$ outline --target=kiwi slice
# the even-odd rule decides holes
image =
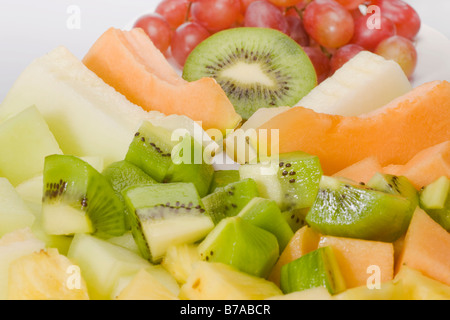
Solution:
[[[255,197],[239,212],[238,217],[274,234],[277,238],[280,251],[284,250],[284,249],[294,234],[290,226],[283,216],[275,201],[259,197]]]
[[[148,121],[144,121],[132,141],[126,156],[125,160],[137,166],[158,182],[192,182],[196,187],[200,195],[203,196],[209,192],[210,185],[214,174],[214,167],[210,164],[204,161],[203,156],[204,147],[196,141],[188,134],[179,140],[172,139],[172,131],[162,127],[155,126]]]
[[[214,174],[211,184],[209,193],[215,192],[214,191],[218,188],[223,187],[231,183],[236,182],[240,180],[239,170],[216,170]]]
[[[215,224],[218,224],[222,218],[236,216],[245,207],[250,200],[259,195],[257,185],[253,179],[248,178],[241,180],[226,185],[226,186],[218,188],[212,193],[202,198],[202,201],[207,211],[210,215]]]
[[[317,249],[306,254],[297,259],[286,264],[281,269],[281,274],[280,285],[283,293],[287,294],[293,292],[319,287],[325,287],[330,294],[336,294],[345,290],[346,289],[346,285],[333,251],[330,246],[326,246]]]
[[[199,253],[202,260],[210,262],[221,262],[232,266],[243,272],[256,276],[266,278],[279,256],[279,248],[277,238],[271,233],[246,221],[239,217],[229,217],[222,219],[219,223],[198,246]]]
[[[320,162],[318,157],[300,151],[280,154],[276,158],[269,161],[252,164],[245,164],[239,167],[241,179],[247,178],[251,178],[256,181],[260,195],[265,198],[275,200],[282,211],[293,211],[311,207],[319,189],[319,184],[322,173]]]
[[[319,192],[313,205],[306,216],[306,223],[316,231],[323,234],[377,241],[393,242],[405,233],[411,213],[411,202],[403,196],[380,191],[345,180],[338,178],[326,176],[322,176]]]
[[[142,256],[154,263],[159,263],[170,246],[179,245],[186,243],[193,243],[201,240],[214,228],[214,224],[205,209],[193,183],[165,183],[167,184],[143,185],[133,186],[125,189],[122,193],[126,202],[130,217],[131,223],[131,229]]]
[[[185,63],[182,76],[186,81],[194,81],[204,77],[212,77],[220,84],[238,113],[245,119],[249,118],[257,109],[282,106],[293,106],[304,96],[317,85],[317,77],[312,62],[302,48],[292,39],[280,31],[268,28],[246,28],[242,27],[224,30],[216,33],[202,42],[191,52]]]
[[[45,158],[43,178],[43,193],[42,208],[43,226],[47,233],[53,235],[72,235],[76,233],[94,233],[97,237],[108,238],[122,235],[127,231],[126,212],[124,205],[106,178],[89,164],[78,157],[67,155],[50,155]]]
[[[284,211],[281,213],[283,217],[288,224],[291,228],[294,233],[306,224],[305,218],[310,208],[304,208],[302,209],[296,209],[288,211]]]
[[[420,190],[420,204],[421,208],[425,210],[432,218],[444,228],[450,232],[450,180],[447,176],[442,176]]]

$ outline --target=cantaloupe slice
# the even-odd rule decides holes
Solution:
[[[409,179],[417,189],[419,189],[429,184],[442,176],[450,177],[450,140],[449,140],[423,150],[418,153],[409,161],[404,165],[390,165],[384,168],[383,171],[395,172],[396,175],[403,175]]]
[[[373,176],[376,172],[381,172],[383,168],[378,161],[375,156],[370,156],[353,164],[346,168],[345,168],[334,174],[334,176],[339,177],[350,179],[356,182],[360,182],[367,183]]]
[[[286,264],[299,258],[304,255],[316,249],[317,249],[319,240],[320,240],[320,235],[311,229],[309,226],[305,225],[298,230],[296,232],[281,254],[277,262],[274,266],[268,278],[271,281],[280,286],[281,267]]]
[[[321,236],[318,247],[331,246],[335,255],[346,284],[348,288],[352,288],[369,284],[383,283],[393,279],[394,271],[394,249],[392,243],[347,238],[341,237],[325,236]]]
[[[417,208],[413,216],[411,221],[403,243],[403,248],[396,263],[395,270],[396,273],[405,265],[410,268],[417,270],[429,277],[450,286],[450,233],[431,218],[424,210]]]
[[[233,129],[240,123],[241,118],[237,113],[221,87],[213,78],[204,78],[194,82],[187,82],[179,76],[163,55],[155,46],[142,29],[133,29],[129,31],[124,31],[114,28],[110,28],[95,42],[83,59],[84,64],[106,82],[128,98],[132,102],[147,110],[157,110],[167,115],[174,114],[185,115],[196,121],[201,121],[204,129],[220,129],[223,133],[227,129]]]
[[[356,117],[347,117],[318,113],[302,107],[293,107],[270,120],[258,128],[267,130],[278,129],[279,133],[278,149],[280,153],[290,152],[300,150],[320,157],[324,174],[331,175],[353,164],[370,156],[375,156],[382,166],[393,164],[404,164],[420,151],[427,148],[450,139],[450,83],[446,81],[433,81],[417,87],[408,93],[394,100],[385,106],[371,113]],[[264,145],[259,145],[260,148],[268,148]],[[269,138],[268,145],[273,145]],[[252,143],[257,145],[257,141]]]

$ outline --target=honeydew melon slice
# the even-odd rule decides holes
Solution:
[[[46,122],[36,107],[31,106],[18,113],[17,115],[0,124],[0,148],[1,152],[0,161],[0,177],[6,177],[15,186],[26,180],[27,180],[42,172],[44,163],[45,156],[52,154],[60,154],[61,151],[55,138],[50,131]]]
[[[155,111],[147,112],[140,107],[130,102],[113,88],[108,85],[89,69],[65,47],[60,46],[45,55],[34,60],[23,72],[16,81],[0,106],[0,123],[32,105],[36,106],[43,116],[64,154],[87,157],[92,156],[102,156],[106,165],[124,158],[133,137],[143,120],[148,120],[164,126],[187,128],[191,133],[198,125],[187,117],[175,116],[167,118],[162,113]]]

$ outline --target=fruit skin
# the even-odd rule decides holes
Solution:
[[[331,295],[336,294],[346,289],[346,285],[335,256],[334,251],[331,247],[321,247],[304,255],[297,259],[284,265],[281,269],[281,289],[285,294],[317,287],[325,287]]]
[[[29,107],[8,119],[2,122],[1,115],[2,108],[0,105],[0,147],[3,151],[0,160],[0,176],[5,177],[15,186],[42,173],[42,169],[44,164],[44,159],[47,155],[54,154],[61,154],[62,152],[53,134],[50,130],[43,116],[35,106]]]
[[[210,36],[210,32],[200,24],[196,22],[186,22],[181,25],[175,30],[170,44],[171,52],[172,56],[180,68],[183,69],[187,58],[194,48],[200,44],[204,40]]]
[[[344,237],[387,242],[392,242],[398,239],[405,233],[412,215],[411,208],[411,201],[401,196],[396,195],[374,190],[363,186],[353,184],[349,181],[331,177],[323,176],[320,185],[320,190],[313,205],[306,215],[306,221],[316,232],[339,237]]]
[[[381,41],[392,36],[396,34],[396,29],[395,25],[391,20],[387,18],[382,15],[379,17],[380,21],[380,29],[374,28],[373,29],[369,28],[371,16],[370,14],[365,15],[355,19],[355,30],[352,38],[350,42],[351,43],[359,45],[365,49],[373,52]]]
[[[195,121],[201,121],[202,126],[205,130],[210,128],[220,130],[224,135],[227,129],[235,128],[240,122],[241,118],[235,111],[232,105],[219,85],[211,78],[206,78],[190,83],[183,80],[142,30],[136,29],[129,31],[124,31],[114,28],[110,28],[95,42],[83,59],[84,64],[107,83],[125,96],[132,102],[147,110],[156,110],[167,115],[175,114],[188,116]],[[129,77],[129,73],[133,73],[134,77]],[[216,116],[221,113],[221,117]]]
[[[252,276],[237,270],[237,269],[225,264],[217,262],[206,262],[202,261],[195,264],[193,271],[189,276],[185,284],[181,287],[180,294],[180,298],[184,300],[262,300],[273,296],[277,296],[282,294],[281,290],[271,282],[261,278]]]
[[[57,249],[51,248],[32,253],[16,260],[10,265],[9,281],[8,285],[9,289],[8,299],[13,300],[89,300],[89,296],[86,284],[79,272],[79,267],[73,264],[66,256],[59,254]]]
[[[384,57],[384,58],[396,61],[402,68],[408,78],[410,78],[413,74],[417,64],[417,53],[416,49],[414,45],[409,39],[396,35],[389,38],[385,39],[379,43],[375,50],[375,54],[376,53]]]
[[[433,81],[417,87],[408,93],[395,99],[383,107],[364,116],[352,117],[333,116],[315,112],[309,109],[298,107],[292,108],[271,119],[259,128],[264,130],[279,129],[279,153],[300,150],[319,156],[324,174],[331,175],[356,162],[375,154],[382,166],[394,163],[400,164],[408,161],[421,150],[449,140],[450,114],[450,83],[446,81]],[[404,138],[408,138],[409,143],[405,145]],[[427,123],[422,122],[424,118],[428,119]]]
[[[141,17],[134,24],[133,28],[142,28],[150,38],[157,48],[163,53],[165,53],[169,47],[172,34],[172,31],[169,24],[164,17],[156,13],[151,13],[153,14],[148,14]]]

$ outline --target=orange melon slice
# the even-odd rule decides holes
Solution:
[[[431,218],[426,212],[419,208],[417,208],[412,218],[404,240],[402,250],[396,263],[395,270],[396,273],[405,265],[410,268],[420,271],[426,276],[430,277],[447,285],[450,285],[450,233]]]
[[[371,156],[357,162],[342,170],[334,174],[334,176],[339,177],[350,179],[356,182],[360,182],[367,183],[373,176],[376,172],[381,172],[383,168],[375,157]]]
[[[156,110],[167,115],[175,114],[188,116],[195,121],[201,121],[204,129],[217,129],[224,133],[228,129],[233,129],[240,123],[241,118],[237,113],[220,85],[213,78],[204,78],[194,82],[187,82],[180,76],[156,47],[142,29],[135,28],[129,31],[124,31],[114,28],[110,28],[95,42],[83,59],[83,63],[107,83],[125,96],[132,102],[147,110]]]
[[[392,280],[394,273],[394,248],[392,243],[346,238],[342,237],[322,236],[317,247],[331,246],[336,257],[340,269],[348,289],[365,285],[372,281],[382,283]]]
[[[418,189],[429,184],[442,176],[450,177],[450,140],[438,144],[429,148],[427,148],[418,153],[409,161],[404,166],[391,165],[384,168],[383,171],[396,172],[396,175],[402,175],[408,178],[412,183]]]
[[[268,279],[280,287],[280,282],[281,268],[286,264],[316,249],[317,249],[318,243],[320,239],[320,235],[314,231],[308,226],[305,225],[296,231],[294,235],[281,254],[277,262],[274,266],[268,278]]]
[[[404,164],[420,151],[427,148],[450,139],[450,83],[446,81],[433,81],[417,87],[408,93],[395,99],[385,106],[371,113],[355,117],[348,117],[318,113],[304,107],[294,107],[276,116],[261,126],[258,130],[278,130],[278,149],[280,153],[296,151],[302,151],[315,155],[320,158],[324,174],[331,175],[353,164],[370,156],[375,156],[382,166],[393,164]],[[276,141],[269,140],[267,145],[259,145],[260,148],[265,148],[269,145],[276,145]]]

